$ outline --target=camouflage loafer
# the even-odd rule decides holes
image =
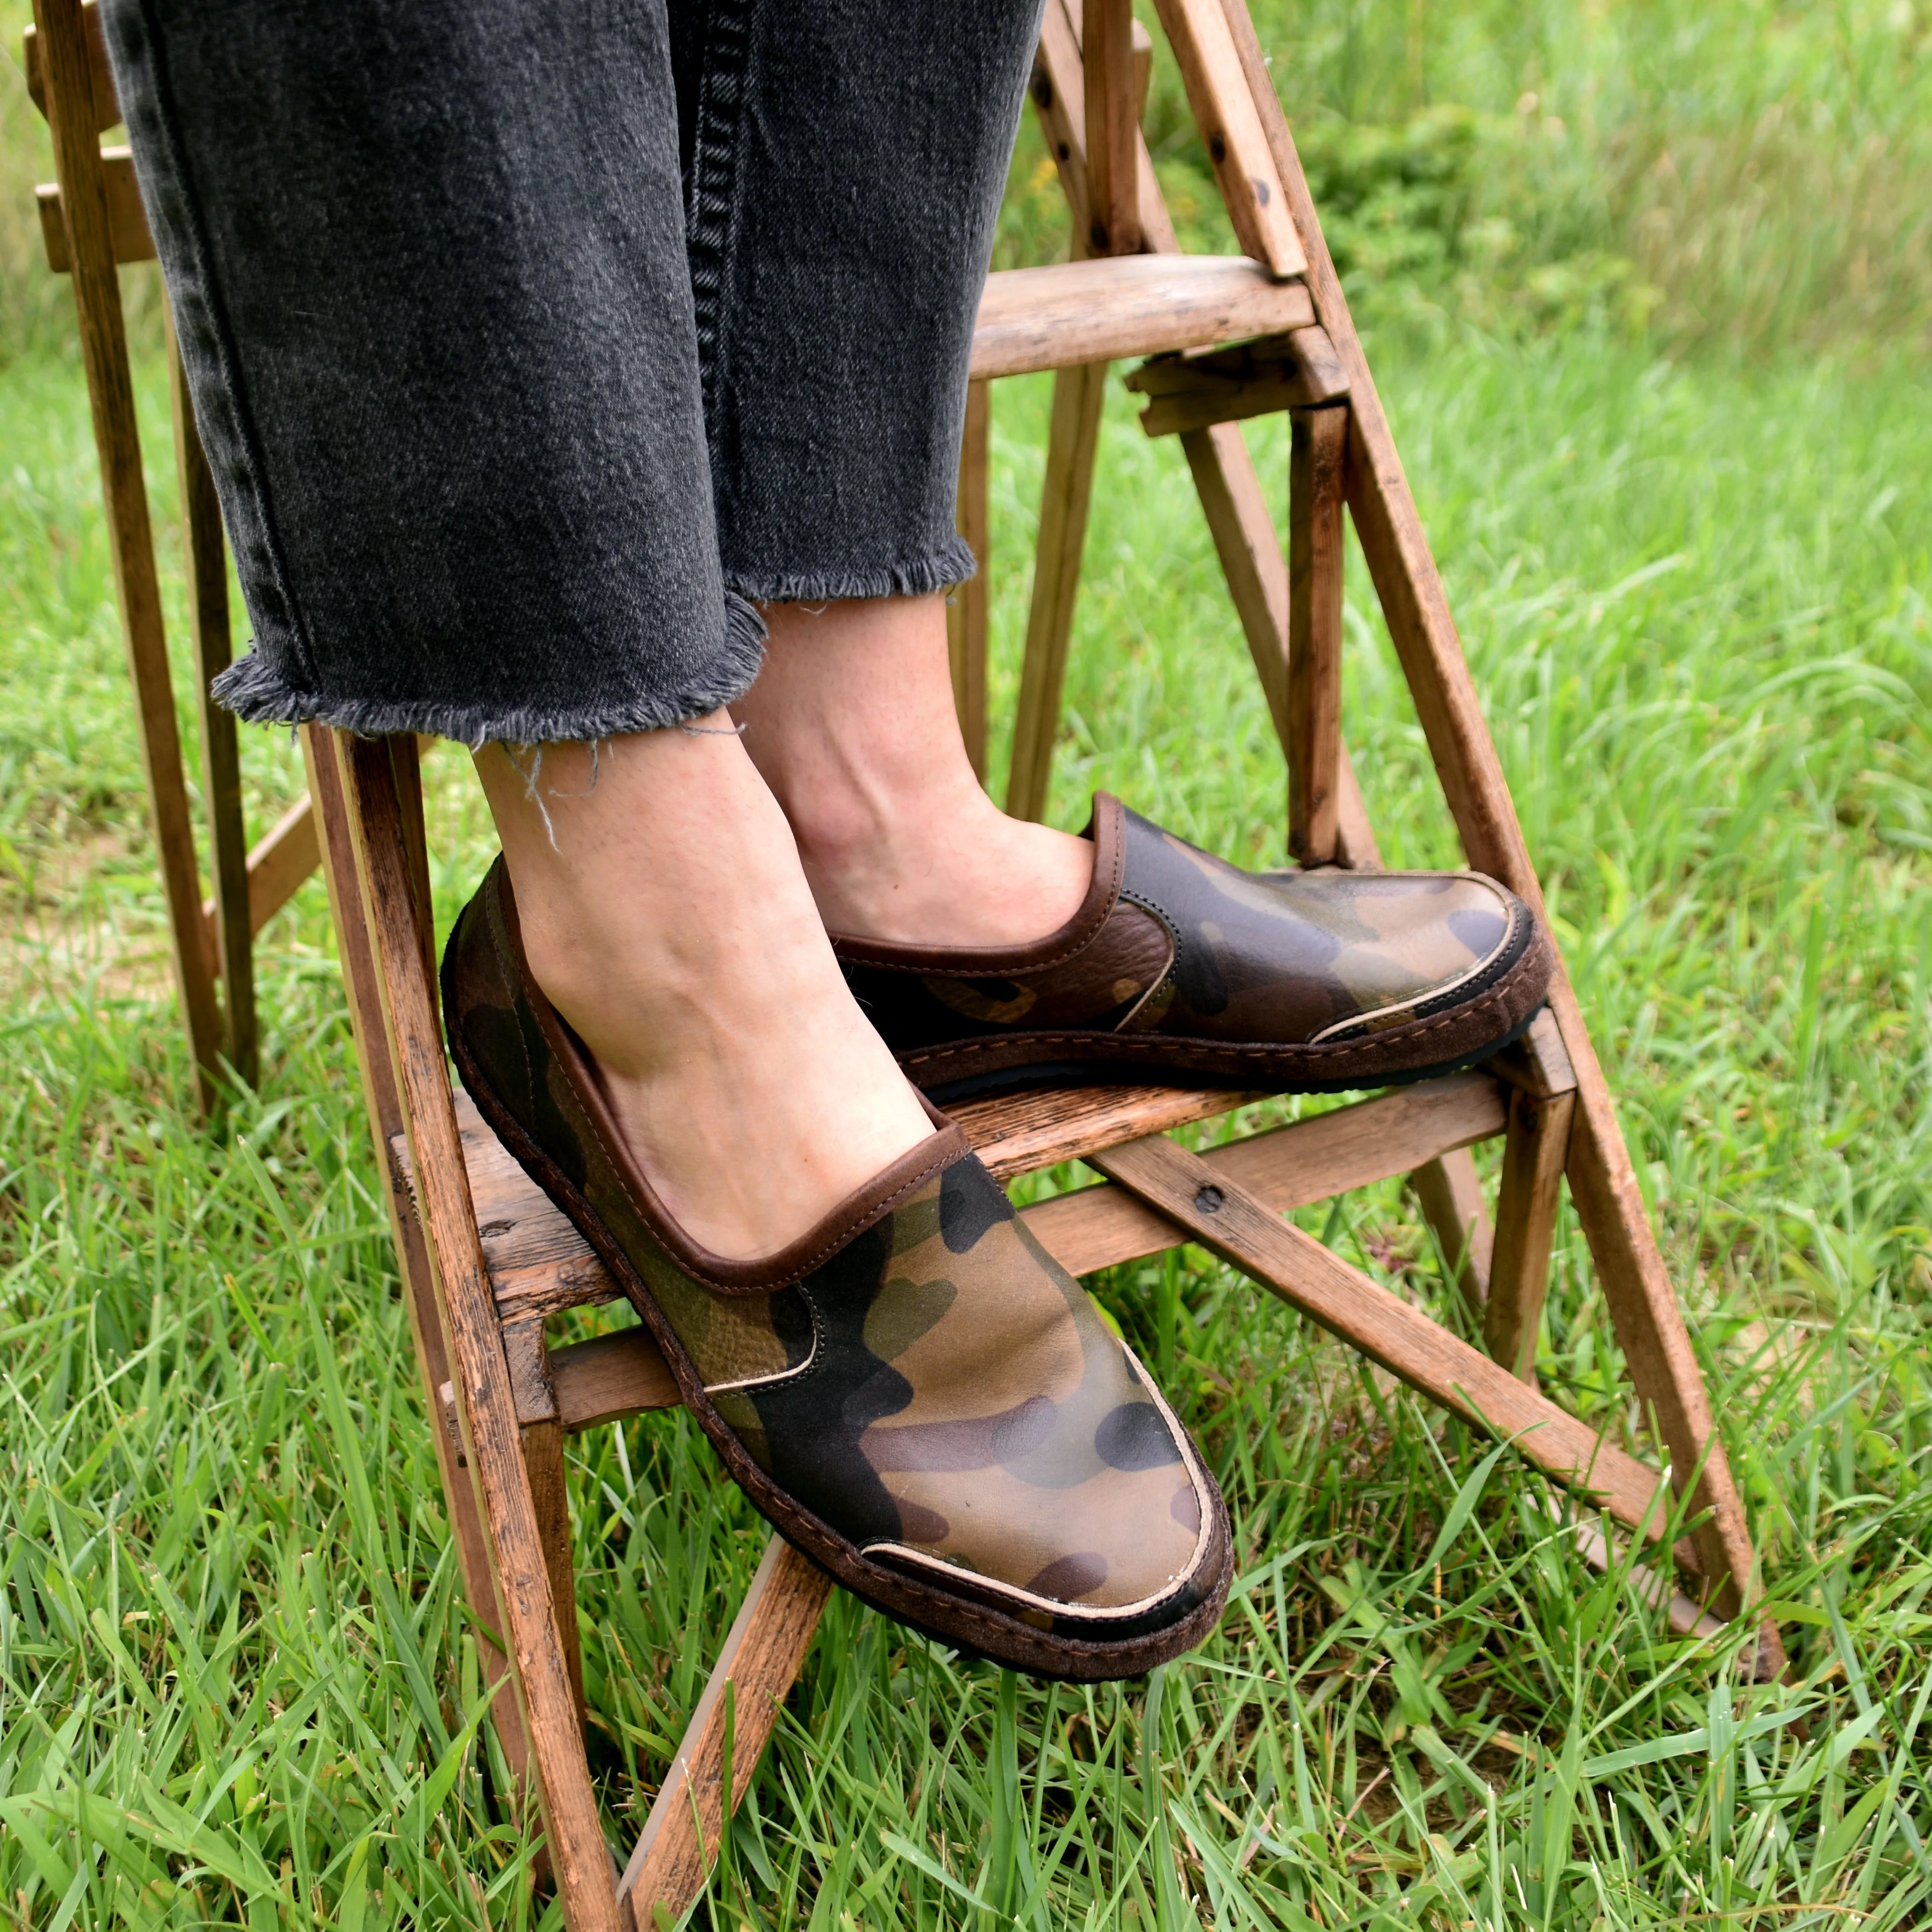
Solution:
[[[1045,939],[1022,948],[944,950],[835,936],[835,947],[855,995],[916,1085],[944,1101],[997,1086],[1050,1079],[1189,1078],[1250,1090],[1336,1091],[1418,1079],[1469,1065],[1498,1050],[1525,1028],[1542,1004],[1553,965],[1550,946],[1526,904],[1478,873],[1244,872],[1188,844],[1100,793],[1088,834],[1096,848],[1093,885],[1075,918]]]
[[[1040,1247],[957,1128],[934,1113],[937,1131],[778,1254],[746,1262],[698,1249],[671,1219],[626,1148],[584,1048],[530,977],[507,875],[500,859],[457,923],[442,962],[448,1040],[466,1088],[497,1135],[591,1243],[660,1345],[687,1405],[734,1479],[778,1531],[858,1597],[951,1646],[1041,1675],[1088,1682],[1138,1675],[1196,1644],[1214,1625],[1227,1593],[1232,1557],[1226,1515],[1215,1483],[1162,1398],[1076,1282]]]

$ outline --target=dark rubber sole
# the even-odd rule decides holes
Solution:
[[[1214,1534],[1197,1576],[1181,1595],[1193,1599],[1171,1622],[1130,1635],[1103,1639],[1042,1628],[988,1604],[950,1593],[874,1560],[772,1482],[710,1402],[694,1366],[635,1268],[593,1208],[502,1105],[464,1047],[460,1024],[448,1028],[451,1048],[465,1088],[497,1137],[595,1250],[656,1340],[687,1406],[741,1490],[777,1532],[844,1588],[877,1610],[952,1648],[1044,1678],[1093,1683],[1138,1677],[1196,1647],[1217,1624],[1232,1577],[1225,1508],[1210,1470],[1202,1466]]]
[[[1449,1009],[1358,1038],[1318,1045],[1219,1042],[1182,1036],[1126,1035],[1078,1029],[986,1036],[897,1052],[898,1063],[915,1085],[941,1106],[1006,1088],[1071,1082],[1173,1082],[1177,1075],[1204,1086],[1253,1093],[1337,1093],[1409,1084],[1465,1070],[1492,1056],[1521,1035],[1543,1006],[1553,964],[1552,950],[1539,927],[1518,960],[1478,995]]]

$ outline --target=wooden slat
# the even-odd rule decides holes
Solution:
[[[165,638],[121,298],[111,241],[110,202],[97,136],[87,38],[80,10],[73,0],[37,0],[36,10],[47,104],[124,641],[131,682],[159,870],[169,911],[172,962],[197,1071],[197,1095],[204,1113],[218,1102],[221,1036],[214,984],[204,949],[200,884]]]
[[[1098,1154],[1093,1163],[1188,1230],[1190,1235],[1414,1388],[1478,1426],[1516,1441],[1522,1454],[1557,1480],[1588,1496],[1624,1525],[1655,1537],[1666,1527],[1658,1492],[1664,1479],[1400,1298],[1352,1268],[1320,1243],[1278,1217],[1232,1181],[1162,1136]]]
[[[641,1412],[677,1406],[682,1400],[676,1384],[649,1331],[639,1326],[604,1334],[550,1351],[549,1363],[559,1420],[566,1432],[574,1432]]]
[[[1132,0],[1083,0],[1082,44],[1088,150],[1087,252],[1095,257],[1138,254],[1143,245],[1138,204],[1138,101],[1136,94]]]
[[[204,800],[216,890],[202,906],[208,969],[222,980],[224,1044],[229,1064],[243,1082],[253,1086],[259,1074],[259,1040],[252,947],[250,870],[243,811],[236,718],[213,700],[210,686],[232,659],[226,555],[218,499],[201,442],[170,312],[166,328],[170,394],[183,527],[187,614],[194,656],[202,754]]]
[[[1496,1082],[1479,1073],[1425,1083],[1208,1150],[1201,1157],[1211,1169],[1245,1189],[1272,1212],[1282,1213],[1402,1173],[1427,1160],[1502,1132],[1505,1114]],[[1184,1230],[1121,1188],[1104,1184],[1058,1196],[1022,1210],[1028,1229],[1068,1271],[1079,1275],[1178,1246],[1189,1238]]]
[[[636,1932],[656,1932],[658,1906],[676,1922],[697,1898],[717,1848],[726,1811],[724,1754],[728,1730],[731,1748],[730,1810],[740,1802],[812,1641],[831,1587],[830,1580],[789,1545],[773,1536],[744,1599],[670,1772],[658,1795],[618,1888],[625,1924]]]
[[[578,1724],[567,1664],[554,1623],[547,1562],[522,1451],[499,1322],[478,1236],[452,1098],[441,1031],[425,974],[427,908],[418,906],[413,845],[389,741],[334,738],[395,1082],[413,1161],[416,1190],[446,1331],[467,1461],[488,1528],[492,1567],[526,1725],[548,1850],[572,1932],[615,1932],[618,1918],[613,1880]],[[394,748],[415,760],[413,740],[398,740]]]
[[[118,124],[122,117],[105,45],[102,22],[95,0],[86,0],[81,10],[91,83],[88,91],[90,111],[96,134]],[[22,63],[30,98],[44,117],[47,112],[42,52],[38,29],[29,24],[23,34]]]
[[[956,588],[947,608],[949,655],[956,705],[967,753],[976,776],[985,782],[987,749],[986,670],[988,614],[990,542],[989,477],[990,384],[982,380],[968,383],[956,510],[958,528],[974,553],[976,568],[974,577]]]
[[[1222,1090],[1144,1084],[1051,1088],[1000,1094],[958,1102],[946,1110],[962,1127],[983,1162],[1000,1180],[1086,1155],[1094,1149],[1214,1117],[1260,1096]]]
[[[1503,881],[1543,915],[1542,896],[1380,400],[1360,347],[1258,42],[1240,0],[1224,0],[1224,9],[1308,259],[1307,285],[1351,380],[1350,508],[1438,773],[1471,863]],[[1550,999],[1579,1083],[1568,1178],[1638,1396],[1654,1414],[1673,1469],[1691,1478],[1701,1563],[1719,1591],[1714,1608],[1730,1616],[1762,1588],[1745,1518],[1671,1282],[1662,1263],[1610,1094],[1566,974],[1560,964]],[[1765,1668],[1784,1669],[1781,1640],[1768,1624],[1760,1642]]]
[[[1299,276],[1305,266],[1305,254],[1288,209],[1274,162],[1228,24],[1217,0],[1157,0],[1158,8],[1237,238],[1245,252],[1265,263],[1276,277]]]
[[[259,933],[275,913],[280,910],[316,869],[320,860],[319,836],[310,800],[306,796],[291,806],[248,854],[248,914],[250,936]],[[205,898],[201,910],[213,944],[217,914],[214,898]]]
[[[1562,1030],[1547,1006],[1538,1013],[1525,1033],[1490,1064],[1499,1076],[1538,1099],[1575,1092],[1577,1083],[1576,1072],[1562,1040]]]
[[[1340,852],[1340,724],[1343,566],[1342,499],[1348,416],[1346,404],[1293,412],[1290,482],[1290,615],[1288,673],[1289,851],[1304,866],[1333,863]]]
[[[140,194],[130,149],[122,146],[100,151],[108,202],[108,230],[112,259],[116,266],[156,260],[156,250]],[[71,271],[72,256],[60,188],[57,184],[42,184],[36,188],[36,197],[49,268],[57,274]]]
[[[1492,1357],[1522,1380],[1534,1384],[1538,1335],[1546,1293],[1553,1233],[1574,1114],[1574,1095],[1562,1094],[1544,1100],[1511,1088],[1508,1124],[1498,1198],[1496,1234],[1484,1325],[1484,1342]]]
[[[384,1022],[332,732],[308,724],[299,733],[322,838],[322,861],[369,1124],[383,1176],[385,1204],[404,1286],[428,1414],[441,1414],[440,1391],[450,1378],[447,1344],[426,1243],[398,1162],[379,1158],[404,1132],[400,1102],[386,1044]],[[474,1487],[458,1468],[458,1438],[438,1427],[431,1430],[447,1514],[452,1523],[466,1600],[478,1621],[478,1659],[484,1683],[496,1687],[490,1713],[507,1764],[520,1780],[527,1774],[529,1738],[506,1658],[489,1633],[502,1630],[503,1620]]]
[[[1315,320],[1312,303],[1300,284],[1274,282],[1260,264],[1242,257],[1142,255],[998,272],[988,275],[978,314],[970,371],[974,378],[994,378],[1152,355],[1301,328]]]
[[[1126,388],[1152,399],[1138,420],[1144,434],[1154,438],[1336,400],[1346,395],[1347,378],[1324,331],[1312,325],[1277,338],[1264,338],[1210,354],[1160,358],[1142,365],[1125,378]]]
[[[1107,372],[1104,362],[1060,369],[1055,379],[1027,634],[1016,708],[1006,801],[1008,814],[1030,821],[1044,819],[1088,522]]]

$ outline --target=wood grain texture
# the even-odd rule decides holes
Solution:
[[[1346,397],[1347,386],[1323,331],[1314,326],[1202,357],[1167,357],[1143,365],[1126,378],[1126,387],[1152,398],[1138,419],[1143,433],[1150,438],[1183,433],[1292,410],[1312,407]]]
[[[1312,304],[1300,284],[1274,282],[1259,264],[1241,257],[1141,255],[996,272],[988,277],[976,324],[970,372],[974,379],[990,379],[1162,353],[1295,330],[1315,320]]]
[[[342,794],[336,734],[326,728],[306,724],[299,732],[322,838],[322,861],[369,1125],[386,1186],[385,1204],[404,1288],[428,1415],[442,1413],[441,1391],[450,1379],[448,1348],[425,1241],[400,1165],[385,1155],[395,1138],[406,1142],[363,907],[346,801]],[[526,1776],[529,1738],[506,1655],[491,1634],[504,1626],[482,1522],[472,1483],[459,1469],[460,1436],[433,1428],[438,1469],[467,1600],[478,1624],[478,1659],[484,1683],[496,1686],[490,1714],[508,1766],[519,1780]]]
[[[991,388],[988,381],[969,382],[958,475],[956,525],[974,554],[975,576],[954,589],[947,606],[949,658],[957,714],[968,758],[976,777],[984,782],[987,752],[986,668],[988,639],[990,548],[989,457]]]
[[[140,194],[130,149],[124,146],[101,150],[101,165],[107,197],[109,238],[114,262],[121,266],[155,260],[157,253]],[[58,184],[41,184],[35,191],[44,247],[50,272],[59,274],[71,272],[73,259],[60,188]]]
[[[35,0],[45,99],[54,153],[125,650],[135,698],[138,734],[160,876],[170,916],[172,960],[197,1071],[197,1096],[206,1114],[218,1104],[221,1030],[200,911],[202,895],[166,649],[120,294],[114,258],[86,26],[76,0]]]
[[[1084,76],[1084,100],[1088,143],[1088,189],[1087,253],[1095,257],[1138,254],[1142,247],[1138,194],[1138,106],[1131,0],[1082,0],[1082,47]]]
[[[1487,1432],[1514,1440],[1522,1454],[1558,1481],[1586,1496],[1628,1526],[1655,1537],[1664,1526],[1658,1493],[1664,1478],[1621,1450],[1408,1304],[1356,1270],[1318,1242],[1278,1217],[1228,1177],[1160,1136],[1095,1155],[1093,1164],[1187,1229],[1189,1234],[1414,1388]]]
[[[320,860],[320,836],[310,800],[305,797],[290,807],[248,854],[248,914],[250,936],[258,933],[316,870]],[[203,900],[202,910],[212,946],[217,917],[216,901],[212,896]]]
[[[1445,1154],[1418,1166],[1409,1176],[1411,1188],[1425,1220],[1433,1233],[1452,1280],[1468,1308],[1479,1313],[1486,1303],[1495,1235],[1474,1162],[1466,1152]]]
[[[1091,496],[1092,483],[1108,371],[1104,362],[1059,370],[1055,379],[1027,634],[1016,709],[1005,810],[1014,818],[1039,821],[1045,816]]]
[[[1475,1072],[1424,1083],[1205,1150],[1200,1157],[1212,1171],[1246,1190],[1270,1211],[1281,1214],[1408,1171],[1420,1162],[1502,1132],[1505,1113],[1495,1081]],[[1028,1228],[1068,1270],[1076,1276],[1177,1246],[1190,1238],[1184,1230],[1122,1188],[1104,1184],[1054,1196],[1022,1210]]]
[[[1092,1150],[1218,1115],[1258,1096],[1219,1089],[1125,1084],[1082,1088],[1056,1087],[997,1094],[958,1103],[946,1111],[962,1126],[983,1162],[1001,1180],[1084,1155]]]
[[[104,132],[119,123],[122,118],[104,41],[103,25],[95,0],[86,0],[81,10],[90,78],[89,98],[95,134]],[[36,26],[28,25],[23,33],[22,64],[30,98],[44,118],[48,112],[39,32]]]
[[[1560,1028],[1547,1006],[1537,1014],[1527,1030],[1490,1064],[1499,1076],[1538,1099],[1575,1092],[1577,1083],[1574,1067],[1564,1046]]]
[[[392,1065],[412,1159],[416,1192],[448,1346],[467,1462],[488,1533],[490,1562],[527,1732],[548,1853],[572,1932],[614,1932],[619,1920],[610,1869],[583,1748],[568,1667],[554,1618],[547,1559],[524,1462],[508,1370],[470,1196],[436,1013],[427,980],[426,907],[418,902],[416,855],[421,832],[405,822],[404,802],[412,789],[397,764],[416,760],[415,741],[338,738],[339,768]]]
[[[1544,916],[1542,896],[1426,542],[1258,40],[1240,0],[1222,2],[1307,258],[1306,285],[1349,376],[1352,422],[1347,485],[1357,530],[1446,796],[1471,864],[1502,880]],[[1549,1000],[1578,1082],[1568,1178],[1637,1395],[1654,1416],[1673,1470],[1690,1481],[1701,1564],[1717,1588],[1714,1607],[1727,1616],[1762,1592],[1748,1526],[1672,1284],[1661,1262],[1609,1090],[1561,962]],[[1760,1653],[1782,1670],[1782,1642],[1767,1624]]]
[[[1292,412],[1290,490],[1288,701],[1289,851],[1304,866],[1334,863],[1340,852],[1340,782],[1343,566],[1342,490],[1348,418],[1346,404]]]
[[[1536,1350],[1547,1288],[1552,1244],[1574,1109],[1574,1095],[1564,1094],[1543,1100],[1512,1088],[1498,1203],[1496,1234],[1484,1324],[1484,1342],[1493,1358],[1525,1382],[1534,1384]]]
[[[218,498],[199,434],[170,314],[167,318],[166,344],[179,499],[182,506],[187,614],[194,657],[202,755],[204,807],[207,817],[215,891],[203,904],[204,957],[221,982],[224,1047],[230,1065],[244,1083],[255,1085],[259,1073],[259,1040],[253,958],[250,866],[243,808],[236,718],[212,699],[211,686],[232,659],[226,553]]]
[[[550,1364],[560,1421],[566,1434],[640,1412],[677,1406],[682,1400],[671,1372],[649,1332],[639,1326],[592,1337],[550,1351]]]
[[[808,1649],[831,1587],[829,1578],[776,1535],[771,1539],[618,1888],[626,1925],[640,1932],[655,1932],[654,1908],[661,1904],[676,1922],[697,1898],[716,1852],[726,1814],[726,1746],[729,1738],[730,1811],[741,1801],[791,1684]]]
[[[520,1430],[522,1450],[538,1534],[542,1544],[557,1638],[562,1647],[578,1724],[582,1726],[586,1713],[581,1659],[581,1641],[575,1597],[571,1521],[563,1451],[563,1430],[559,1420],[551,1418],[527,1424]]]
[[[1228,24],[1218,0],[1157,0],[1158,8],[1238,241],[1244,250],[1280,278],[1299,275],[1306,265],[1304,250],[1287,207],[1274,162]]]

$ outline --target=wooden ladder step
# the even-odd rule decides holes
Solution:
[[[140,194],[130,150],[124,146],[103,149],[101,157],[108,208],[110,238],[116,265],[154,260],[156,250]],[[37,186],[36,194],[46,254],[50,269],[57,274],[70,272],[72,260],[59,188],[52,183]]]
[[[103,131],[119,123],[122,117],[105,45],[102,22],[95,0],[86,0],[82,10],[93,100],[95,131]],[[47,113],[43,56],[37,27],[28,24],[23,34],[22,64],[30,98],[44,118]]]
[[[970,370],[974,379],[992,378],[1198,349],[1256,337],[1283,334],[1314,324],[1312,301],[1301,282],[1276,280],[1262,264],[1244,256],[1137,255],[994,272],[988,276],[978,314]]]

